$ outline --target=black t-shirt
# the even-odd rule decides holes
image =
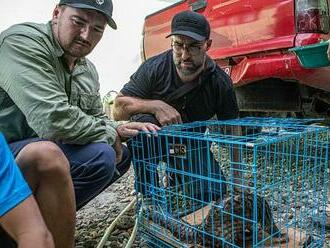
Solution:
[[[219,68],[213,60],[207,57],[207,66],[200,76],[199,80],[195,87],[186,94],[178,99],[167,101],[168,95],[171,94],[183,85],[183,83],[177,73],[173,60],[172,49],[153,57],[144,62],[131,77],[129,82],[125,84],[121,92],[123,95],[137,97],[144,99],[163,100],[175,108],[181,115],[184,122],[208,120],[216,114],[219,120],[238,118],[238,109],[235,95],[230,77],[224,71]]]

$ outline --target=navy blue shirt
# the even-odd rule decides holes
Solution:
[[[167,100],[168,96],[178,89],[184,84],[178,75],[174,64],[172,50],[169,50],[161,54],[153,57],[144,62],[131,77],[129,82],[125,84],[121,92],[124,96],[130,96],[144,99],[163,100],[175,108],[181,115],[184,122],[201,121],[211,119],[216,113],[218,120],[238,118],[238,108],[235,95],[230,77],[222,70],[218,66],[213,60],[207,57],[206,68],[201,74],[194,88],[184,95],[176,99]]]

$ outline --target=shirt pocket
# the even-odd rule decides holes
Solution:
[[[96,115],[102,113],[102,104],[100,96],[98,93],[80,93],[78,97],[78,105],[81,110],[87,114],[92,115]]]

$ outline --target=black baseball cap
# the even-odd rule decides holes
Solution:
[[[108,25],[114,29],[117,29],[117,26],[114,20],[112,19],[113,5],[111,0],[60,0],[59,5],[65,5],[76,8],[87,9],[97,10],[98,11],[105,15]]]
[[[173,35],[182,35],[190,37],[198,41],[202,41],[209,38],[210,34],[210,27],[209,23],[206,18],[202,15],[198,13],[191,11],[185,11],[177,13],[174,17],[173,17],[171,25],[171,32],[166,38]]]

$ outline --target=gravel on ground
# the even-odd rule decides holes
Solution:
[[[108,188],[83,208],[77,213],[76,236],[76,248],[95,248],[100,241],[106,230],[112,222],[120,213],[135,197],[132,193],[134,188],[134,173],[132,167],[122,178]],[[113,248],[125,247],[133,228],[135,220],[135,210],[133,209],[126,214],[125,214],[109,237],[104,247]],[[143,247],[140,241],[139,235],[137,238],[132,247]],[[324,247],[330,248],[330,231],[327,232],[327,242]]]

